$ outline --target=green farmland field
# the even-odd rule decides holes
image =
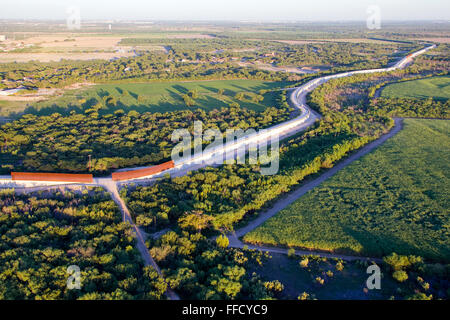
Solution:
[[[425,98],[432,97],[432,98],[445,100],[450,98],[450,76],[445,76],[443,77],[436,77],[424,79],[402,82],[389,85],[383,90],[381,95],[382,97],[401,98],[407,97],[412,98]]]
[[[208,111],[228,106],[232,103],[237,103],[242,107],[257,111],[262,111],[268,107],[276,107],[279,94],[275,92],[268,92],[263,94],[264,100],[255,102],[254,97],[260,94],[260,90],[268,90],[284,88],[288,85],[283,82],[273,82],[253,80],[219,80],[213,81],[169,82],[130,83],[110,84],[97,85],[87,89],[74,91],[67,91],[63,96],[32,104],[32,108],[28,108],[25,112],[43,115],[48,115],[56,112],[67,115],[71,110],[82,112],[99,103],[103,105],[99,113],[111,113],[121,108],[126,112],[133,110],[140,112],[167,112],[186,109],[194,110],[198,108]],[[190,90],[197,90],[199,96],[195,99],[195,105],[187,106],[183,99],[183,95],[188,94]],[[239,99],[235,97],[237,93],[244,93],[243,98]],[[112,104],[105,100],[110,97],[114,97]],[[223,93],[218,93],[221,88]]]
[[[405,119],[404,129],[376,150],[356,161],[314,189],[256,229],[245,236],[244,240],[248,242],[290,246],[312,249],[380,257],[392,253],[419,255],[431,259],[450,261],[450,207],[448,199],[450,191],[450,138],[450,122],[443,120],[427,120]]]

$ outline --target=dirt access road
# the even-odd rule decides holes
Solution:
[[[162,277],[163,277],[162,273],[159,267],[156,263],[151,256],[147,247],[145,241],[143,234],[139,227],[135,224],[129,211],[124,201],[120,196],[116,183],[108,179],[100,180],[100,185],[106,189],[111,195],[111,196],[114,201],[118,206],[123,216],[123,221],[130,223],[134,230],[136,235],[136,246],[140,253],[144,261],[145,266],[152,266],[158,273]],[[169,288],[166,292],[166,296],[171,300],[180,300],[179,296],[175,292]]]
[[[280,199],[268,210],[259,214],[257,218],[244,227],[229,235],[230,247],[243,248],[246,244],[239,240],[239,238],[260,226],[266,221],[296,201],[308,192],[315,188],[338,172],[363,156],[371,152],[396,134],[402,129],[403,123],[403,118],[395,118],[395,126],[391,131],[380,138],[370,143],[362,148],[321,175],[317,178],[303,185]],[[324,253],[313,251],[301,250],[303,251],[296,251],[296,255],[307,255],[312,254],[332,258],[338,258],[350,261],[352,260],[365,259],[377,262],[381,262],[381,259],[365,257],[344,255],[329,253]],[[247,245],[248,248],[277,253],[283,253],[287,254],[288,249],[282,248],[274,248],[262,246]]]

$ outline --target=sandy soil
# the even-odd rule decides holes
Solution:
[[[22,42],[25,44],[29,44],[38,45],[45,48],[72,47],[86,47],[101,48],[105,49],[110,47],[114,47],[121,41],[122,37],[113,37],[107,36],[103,37],[99,36],[95,37],[87,36],[77,37],[73,37],[69,34],[65,34],[61,35],[45,35],[32,37],[21,41],[14,41],[17,42]],[[70,41],[63,41],[65,40],[72,40]]]
[[[30,101],[40,101],[45,100],[45,97],[39,96],[15,96],[11,95],[13,96],[0,96],[0,101],[21,101],[25,102]]]
[[[284,66],[278,67],[269,64],[259,63],[252,64],[254,63],[239,62],[238,65],[244,67],[254,67],[263,70],[277,72],[283,72],[299,74],[305,74],[316,73],[322,70],[325,68],[307,67]]]
[[[96,59],[109,60],[115,58],[135,56],[133,52],[92,52],[90,53],[0,53],[0,63],[19,62],[26,62],[34,60],[42,62],[60,61],[61,59],[74,60],[89,60]]]
[[[82,83],[78,83],[67,86],[63,88],[45,88],[39,89],[33,93],[29,93],[22,95],[0,96],[0,100],[5,101],[42,101],[56,95],[62,95],[65,91],[79,89],[85,87],[92,86],[95,84],[87,82]]]
[[[0,52],[0,63],[17,62],[25,62],[35,60],[43,62],[58,61],[62,59],[75,60],[84,60],[99,59],[108,60],[114,58],[127,57],[135,55],[131,46],[120,46],[117,44],[121,41],[122,37],[105,36],[74,36],[71,34],[60,34],[56,35],[50,34],[39,34],[26,39],[14,41],[10,39],[1,43],[6,46],[6,52]],[[15,49],[26,48],[30,46],[37,46],[37,49],[27,53],[11,52]]]

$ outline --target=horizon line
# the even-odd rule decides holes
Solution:
[[[89,19],[82,19],[82,21],[95,22],[211,22],[216,22],[214,23],[222,22],[255,23],[272,23],[281,24],[304,23],[312,23],[321,22],[330,23],[328,22],[338,23],[355,22],[366,23],[366,20],[362,19],[340,19],[332,20],[328,19],[310,20],[275,20],[253,19],[242,19],[238,20],[228,19],[218,19],[214,20],[202,19],[150,19],[116,18],[112,19],[100,18],[91,18]],[[0,18],[0,21],[14,21],[21,22],[25,21],[36,22],[36,21],[43,22],[63,22],[67,19],[59,18]],[[450,23],[450,19],[386,19],[381,22],[431,22]]]

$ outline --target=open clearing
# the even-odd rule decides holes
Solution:
[[[287,44],[292,45],[317,44],[320,44],[334,42],[340,42],[357,43],[380,44],[392,44],[392,42],[379,39],[357,38],[340,38],[330,39],[324,38],[326,39],[315,39],[293,40],[277,40],[275,39],[271,41],[273,41]],[[251,39],[254,40],[264,40],[262,39]]]
[[[264,100],[260,102],[255,102],[251,99],[258,94],[260,90],[267,90],[284,88],[287,84],[283,82],[272,82],[253,80],[219,80],[214,81],[170,82],[163,82],[120,84],[111,84],[97,85],[85,90],[81,90],[66,92],[63,96],[34,104],[26,112],[35,113],[45,115],[57,112],[65,114],[73,110],[79,111],[86,109],[110,96],[116,101],[116,105],[106,105],[100,112],[109,113],[121,109],[127,112],[133,110],[140,112],[166,112],[180,110],[200,108],[206,110],[218,109],[224,107],[228,107],[231,103],[236,102],[242,107],[257,111],[262,111],[268,107],[277,107],[276,99],[278,95],[272,92],[264,94]],[[191,90],[197,90],[199,95],[194,106],[187,107],[182,97]],[[245,93],[245,97],[241,100],[236,99],[235,95],[239,92]],[[224,93],[219,95],[219,89],[223,89]]]
[[[114,35],[109,33],[101,34],[85,34],[81,35],[70,33],[51,34],[43,33],[35,33],[30,36],[20,40],[9,39],[1,42],[0,53],[0,63],[23,62],[36,61],[45,62],[60,61],[61,59],[72,60],[89,60],[96,59],[109,60],[114,58],[129,57],[135,55],[135,49],[153,51],[164,51],[164,47],[160,45],[155,45],[141,46],[137,47],[120,45],[120,41],[132,35]],[[141,35],[149,38],[160,39],[210,39],[215,37],[207,34],[195,33],[154,33]]]
[[[23,62],[35,61],[46,62],[57,62],[62,59],[69,60],[93,60],[97,59],[104,60],[109,60],[114,58],[129,57],[134,56],[133,52],[126,51],[124,52],[97,52],[93,53],[89,52],[85,53],[0,53],[0,63]]]
[[[397,83],[386,86],[382,91],[381,95],[382,97],[399,98],[407,97],[412,98],[426,98],[430,97],[438,99],[450,99],[450,76],[444,76],[442,77],[436,77],[424,79],[408,81],[404,82]]]
[[[445,120],[419,120],[407,119],[403,130],[374,152],[356,161],[267,221],[260,227],[244,236],[244,240],[252,243],[290,246],[311,249],[381,257],[393,252],[418,255],[426,258],[450,261],[450,243],[449,228],[450,222],[448,198],[450,179],[448,173],[450,169],[448,160],[450,155],[450,123]]]
[[[41,88],[35,91],[23,94],[12,95],[6,96],[0,96],[0,117],[16,117],[22,113],[29,107],[34,103],[38,104],[38,102],[47,100],[52,99],[56,99],[55,97],[61,96],[66,93],[69,94],[70,90],[78,90],[84,87],[93,85],[93,83],[84,82],[82,83],[76,83],[65,87],[61,89],[59,88]]]
[[[2,47],[0,51],[0,63],[21,62],[25,62],[33,60],[43,62],[58,61],[62,59],[73,60],[110,59],[124,57],[129,57],[135,55],[133,47],[127,46],[120,46],[119,43],[122,38],[108,35],[78,36],[63,33],[59,35],[37,34],[22,40],[9,39],[2,42]]]
[[[268,71],[277,72],[283,72],[301,74],[310,74],[319,72],[325,70],[329,70],[329,67],[323,66],[298,66],[300,67],[292,66],[277,66],[270,64],[258,63],[238,62],[238,66],[245,67],[255,68]]]

